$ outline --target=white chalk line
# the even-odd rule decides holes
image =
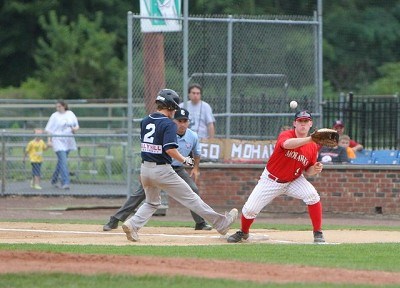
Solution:
[[[104,232],[89,231],[61,230],[53,230],[33,229],[11,228],[0,228],[0,231],[12,232],[25,232],[51,234],[73,234],[90,235],[113,236],[118,236],[125,235],[125,233],[115,232],[110,233]],[[156,236],[160,237],[183,238],[201,238],[222,239],[226,239],[227,235],[224,236],[220,235],[179,235],[175,234],[153,233],[140,233],[140,236],[147,237]],[[267,235],[256,234],[252,233],[249,238],[246,242],[252,243],[253,242],[261,242],[268,241],[272,243],[285,244],[315,244],[310,242],[299,242],[287,240],[276,240],[272,239]],[[331,244],[341,244],[339,243],[321,243],[322,245]]]
[[[81,231],[67,230],[69,231],[61,230],[53,230],[31,229],[8,228],[0,228],[0,231],[4,231],[25,232],[39,233],[58,234],[80,234],[93,235],[112,236],[110,235],[118,236],[125,235],[125,233],[114,232],[110,233],[105,232],[85,231]],[[154,236],[167,237],[190,238],[219,238],[223,236],[205,235],[176,235],[172,234],[154,233],[156,234],[148,233],[140,233],[141,236]]]
[[[53,230],[33,229],[11,228],[0,228],[0,231],[6,231],[21,232],[21,233],[25,232],[55,234],[79,234],[90,235],[113,236],[119,236],[126,234],[122,232],[114,232],[110,233],[106,232],[86,231],[64,230]],[[153,233],[140,233],[140,236],[155,236],[164,237],[187,238],[220,238],[224,239],[226,236],[218,235],[179,235],[175,234]]]

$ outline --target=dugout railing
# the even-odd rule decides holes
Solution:
[[[85,196],[91,195],[104,196],[125,196],[128,194],[127,187],[127,177],[128,171],[126,158],[128,154],[127,145],[127,134],[80,134],[74,135],[77,143],[77,150],[70,152],[68,160],[71,182],[71,187],[69,191],[64,191],[61,189],[57,189],[51,185],[50,180],[57,162],[57,158],[52,148],[50,146],[43,154],[41,190],[35,190],[30,187],[31,173],[31,167],[28,156],[24,161],[25,148],[28,142],[34,138],[34,134],[12,133],[4,131],[0,133],[1,145],[1,195],[11,195],[15,194],[30,195],[60,195],[69,194]],[[132,166],[135,169],[139,168],[140,162],[138,155],[134,156]],[[138,179],[133,179],[133,186],[138,186]],[[48,136],[44,134],[40,137],[46,142]],[[58,137],[56,134],[51,137]]]
[[[67,101],[69,108],[77,115],[81,128],[87,131],[102,131],[107,130],[107,133],[126,133],[128,118],[127,116],[128,104],[126,99],[76,99]],[[56,100],[45,99],[41,100],[33,99],[0,99],[0,128],[10,130],[31,130],[35,128],[44,128],[51,114],[55,112],[55,106]],[[144,103],[135,103],[131,105],[138,111],[144,110]]]
[[[355,140],[363,145],[367,149],[373,150],[382,149],[400,149],[400,103],[397,95],[381,96],[357,96],[350,93],[345,97],[340,97],[340,101],[326,101],[323,106],[323,121],[324,127],[332,127],[334,121],[339,119],[343,121],[345,125],[345,133]]]

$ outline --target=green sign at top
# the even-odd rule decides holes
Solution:
[[[181,0],[140,0],[140,6],[141,16],[146,17],[179,18],[181,14]],[[151,19],[142,19],[141,24],[142,32],[160,32],[177,31],[181,31],[181,20]]]

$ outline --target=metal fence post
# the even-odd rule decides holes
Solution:
[[[367,136],[366,138],[367,130],[367,106],[365,101],[362,102],[361,122],[361,136],[362,142],[364,146],[367,146]]]
[[[2,145],[2,163],[1,168],[2,172],[1,177],[1,190],[2,196],[4,196],[5,190],[6,172],[6,159],[5,155],[6,155],[5,147],[6,149],[5,144],[6,144],[4,134],[4,129],[1,133]]]
[[[343,122],[344,118],[344,113],[346,102],[345,104],[346,100],[345,95],[343,92],[341,92],[339,98],[339,116],[338,120],[342,120]]]
[[[127,133],[127,150],[126,148],[127,156],[127,199],[132,191],[132,174],[133,144],[133,104],[132,106],[133,98],[133,51],[133,24],[132,13],[130,10],[127,15],[128,30],[127,33],[127,54],[128,68],[127,66],[128,88],[127,94],[128,98],[128,118],[127,122],[128,126]]]
[[[397,93],[395,94],[396,102],[396,111],[395,116],[396,114],[397,124],[396,122],[397,127],[396,134],[397,134],[395,140],[396,138],[396,146],[395,144],[396,149],[400,149],[400,116],[399,118],[400,112],[400,103],[399,98]]]
[[[233,26],[232,15],[229,15],[228,19],[228,23],[227,48],[227,75],[226,82],[227,80],[226,87],[226,111],[227,115],[226,124],[226,138],[230,138],[231,134],[231,103],[232,81],[232,40],[233,36],[232,34]]]
[[[189,83],[188,76],[189,75],[188,68],[188,49],[189,41],[188,36],[189,32],[188,9],[188,0],[184,0],[183,18],[183,89],[182,93],[184,104],[184,108],[187,108],[188,94],[188,81]]]
[[[352,129],[353,123],[353,108],[354,110],[353,103],[353,96],[354,96],[353,92],[349,92],[348,95],[349,96],[348,103],[348,121],[349,123],[345,125],[348,127],[348,134],[351,136],[349,137],[353,137]]]
[[[317,123],[317,127],[323,127],[323,74],[322,72],[323,68],[322,45],[322,1],[318,0],[317,7],[317,11],[314,11],[314,20],[318,23],[314,29],[314,47],[315,51],[314,56],[314,63],[315,67],[314,68],[315,74],[314,78],[316,88],[315,93],[316,109],[320,116]]]

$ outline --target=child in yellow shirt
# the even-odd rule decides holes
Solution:
[[[349,147],[350,143],[350,137],[347,135],[341,135],[339,138],[339,146],[341,146],[345,148],[347,153],[347,155],[349,159],[353,159],[357,157],[356,156],[354,150]]]
[[[27,144],[25,151],[24,158],[24,163],[27,154],[28,155],[31,163],[32,169],[32,174],[31,187],[39,190],[43,188],[40,186],[41,174],[41,165],[43,161],[43,151],[47,150],[47,146],[45,143],[40,137],[41,136],[37,136]],[[35,128],[34,133],[37,134],[42,134],[44,130],[36,129]]]

